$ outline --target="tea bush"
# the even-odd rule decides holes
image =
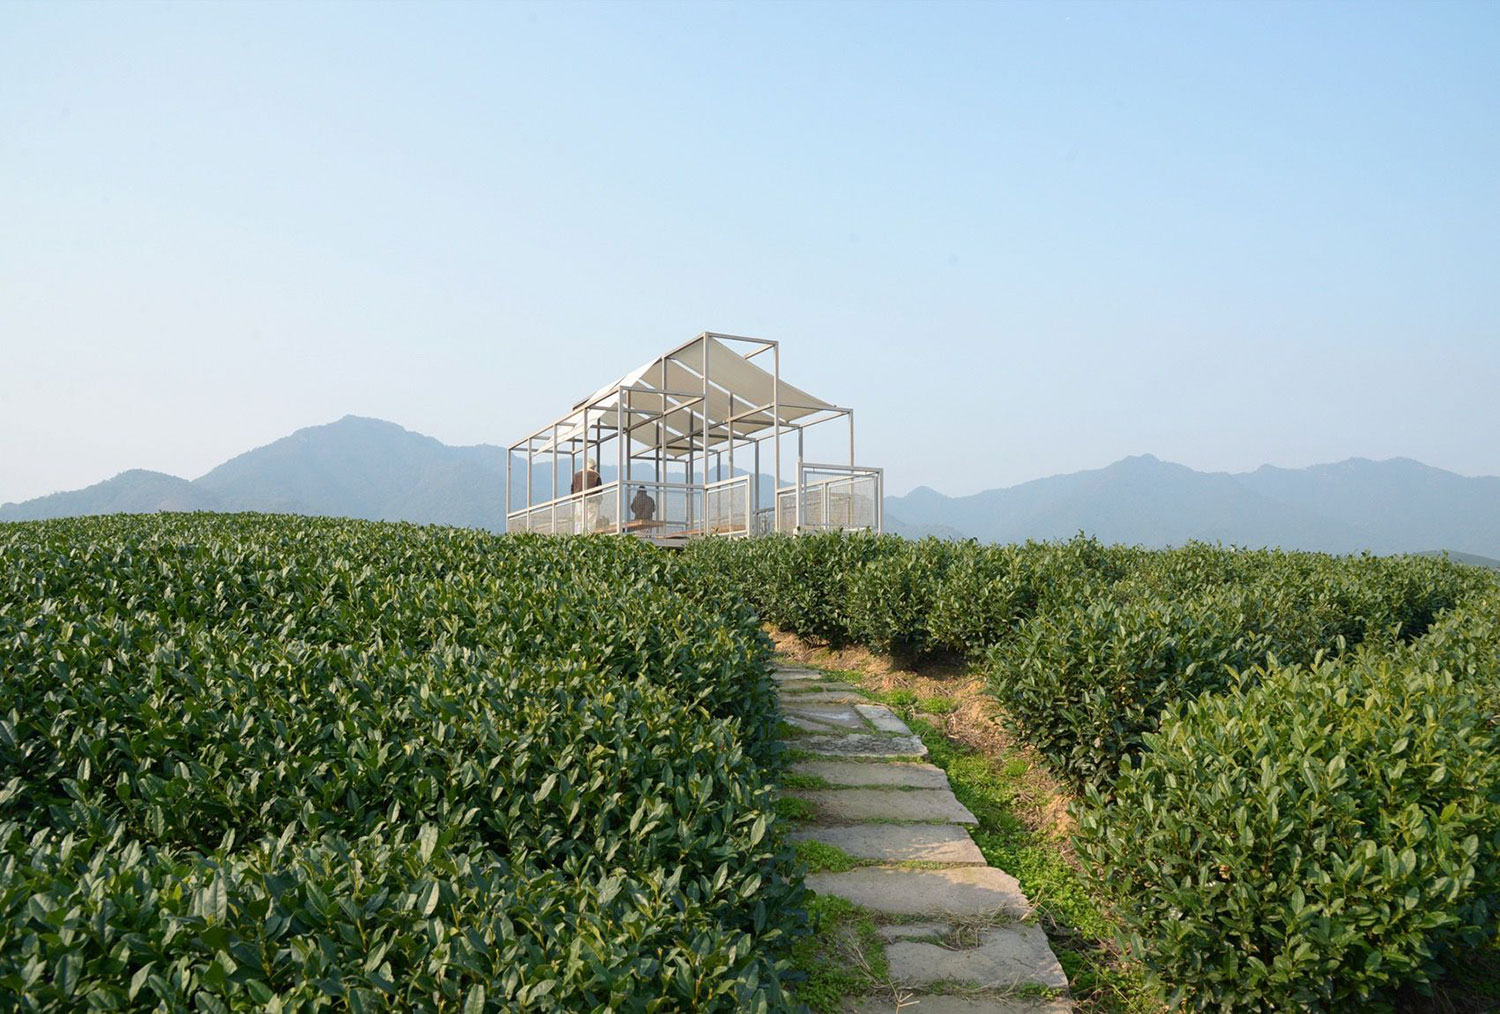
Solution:
[[[1500,590],[1484,590],[1444,616],[1411,646],[1411,652],[1418,658],[1473,684],[1493,702],[1500,701]]]
[[[936,644],[952,652],[979,657],[989,647],[1005,639],[1044,602],[1084,599],[1100,592],[1128,574],[1140,552],[1122,547],[1104,547],[1095,539],[1081,535],[1067,542],[1054,544],[1030,542],[1020,546],[995,546],[966,543],[953,547],[951,559],[938,582],[927,623]]]
[[[880,652],[911,659],[929,653],[937,645],[929,620],[951,562],[962,553],[952,545],[932,538],[915,543],[889,536],[889,540],[848,575],[848,623],[850,638]]]
[[[1488,580],[1482,573],[1434,559],[1391,560],[1223,550],[1194,545],[1159,553],[1130,576],[1104,589],[1081,587],[1079,595],[1055,597],[985,654],[990,681],[1013,729],[1036,744],[1055,766],[1078,785],[1108,786],[1122,756],[1139,751],[1143,734],[1154,729],[1159,715],[1169,704],[1224,687],[1234,673],[1272,661],[1310,663],[1323,654],[1338,655],[1369,637],[1385,643],[1425,632],[1433,616]]]
[[[1092,788],[1078,825],[1077,849],[1129,928],[1129,948],[1193,1009],[1231,1011],[1354,1010],[1403,983],[1424,983],[1439,973],[1454,947],[1494,938],[1500,893],[1500,732],[1479,712],[1475,688],[1439,667],[1364,652],[1339,660],[1253,672],[1222,693],[1170,706],[1137,762],[1126,761],[1111,800]]]
[[[783,629],[838,646],[850,642],[854,626],[849,604],[849,580],[864,562],[898,549],[904,540],[861,533],[823,533],[799,536],[774,535],[750,540],[698,540],[690,545],[684,554],[719,575],[749,603],[763,620]]]
[[[9,1009],[396,1010],[740,1011],[784,1008],[781,953],[798,924],[801,890],[774,832],[775,696],[765,635],[722,577],[629,540],[501,537],[448,529],[297,518],[195,515],[97,519],[0,526],[0,991]]]
[[[1342,635],[1351,643],[1398,629],[1400,640],[1411,640],[1422,636],[1442,612],[1491,586],[1491,576],[1478,568],[1458,565],[1444,559],[1423,557],[1376,557],[1368,555],[1341,559],[1329,587],[1325,611],[1331,616],[1332,634]]]
[[[909,655],[935,649],[970,655],[1006,635],[1042,601],[1057,597],[1076,597],[1088,589],[1107,587],[1128,573],[1145,551],[1103,545],[1082,535],[1063,544],[1029,543],[1021,547],[1001,547],[927,539],[914,543],[898,537],[851,533],[822,533],[795,537],[777,536],[743,541],[703,540],[690,544],[686,553],[720,578],[756,610],[763,620],[791,633],[838,646],[853,643]]]
[[[933,644],[949,651],[964,654],[984,648],[1009,635],[1016,625],[1033,611],[1038,597],[1031,556],[1012,546],[987,546],[964,544],[955,550],[933,594],[930,613],[924,620]]]
[[[992,688],[1006,706],[1005,721],[1036,745],[1058,771],[1080,784],[1109,784],[1121,757],[1138,749],[1143,735],[1155,728],[1160,713],[1174,701],[1226,685],[1234,669],[1265,660],[1271,639],[1241,623],[1240,602],[1234,594],[1217,590],[1187,601],[1126,594],[1072,604],[1059,603],[1029,619],[1013,637],[992,648],[986,660]]]

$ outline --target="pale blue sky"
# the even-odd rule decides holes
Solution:
[[[386,418],[451,443],[510,443],[605,382],[704,329],[781,339],[788,379],[857,411],[862,461],[885,466],[892,493],[923,484],[960,494],[1148,452],[1206,470],[1404,455],[1471,475],[1500,471],[1500,4],[1130,4],[87,5],[0,3],[0,502],[82,485],[137,466],[193,477],[236,452],[349,412]]]

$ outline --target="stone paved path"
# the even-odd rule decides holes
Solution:
[[[788,667],[777,670],[784,719],[796,730],[788,745],[818,757],[793,762],[790,771],[822,780],[819,788],[786,790],[812,804],[814,821],[789,836],[833,845],[866,864],[846,872],[810,874],[806,882],[813,891],[840,896],[875,913],[880,920],[892,981],[901,991],[902,1014],[1066,1014],[1073,1009],[1068,1000],[1024,998],[1041,988],[1065,992],[1068,982],[1041,929],[1025,920],[1032,908],[1013,876],[988,866],[965,828],[978,821],[953,795],[944,771],[926,762],[926,745],[889,709],[815,671]],[[868,998],[848,1001],[849,1014],[896,1012],[896,1001]],[[922,994],[922,988],[942,982],[945,994]]]

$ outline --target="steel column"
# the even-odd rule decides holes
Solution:
[[[773,416],[773,451],[775,476],[773,482],[773,531],[780,532],[780,497],[781,459],[781,431],[779,373],[779,342],[773,346],[773,396],[772,400]]]

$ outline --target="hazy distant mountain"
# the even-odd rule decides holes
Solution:
[[[20,503],[0,504],[0,520],[26,520],[94,514],[217,509],[219,505],[215,498],[186,480],[160,472],[134,469],[81,490],[56,493]]]
[[[947,525],[970,537],[1002,542],[1039,538],[1065,538],[1081,530],[1106,541],[1161,546],[1196,539],[1246,545],[1343,552],[1412,552],[1437,548],[1500,557],[1500,478],[1468,478],[1403,459],[1377,463],[1361,459],[1297,470],[1266,467],[1247,474],[1203,473],[1146,455],[1124,459],[1102,469],[1056,476],[960,498],[948,498],[925,487],[887,501],[887,511],[914,526]]]
[[[504,450],[494,446],[453,447],[382,420],[348,416],[334,423],[298,430],[289,436],[231,459],[192,482],[156,472],[131,471],[81,490],[0,506],[0,522],[107,513],[197,509],[299,513],[481,527],[498,530],[504,526]]]
[[[389,422],[350,415],[331,424],[309,427],[236,457],[192,481],[155,472],[133,470],[83,489],[0,506],[0,522],[96,514],[189,510],[256,511],[407,521],[504,530],[505,449],[490,445],[454,447]],[[533,466],[533,491],[538,503],[550,498],[555,480],[550,463]],[[513,504],[518,508],[525,503],[525,465],[514,458],[511,476]],[[556,482],[563,493],[567,491],[571,477],[566,462]],[[605,481],[613,480],[619,469],[605,461],[599,469]],[[770,503],[770,478],[762,477],[762,498]]]
[[[1401,550],[1423,550],[1440,547],[1492,556],[1500,555],[1500,477],[1465,477],[1403,458],[1379,462],[1359,458],[1294,471],[1268,466],[1234,477],[1244,485],[1280,502],[1347,522],[1373,534],[1379,545]]]
[[[1479,555],[1461,552],[1454,552],[1443,550],[1420,551],[1413,555],[1434,557],[1446,555],[1454,561],[1488,569],[1500,570],[1500,560]]]
[[[928,535],[1002,542],[1070,537],[1081,529],[1105,541],[1161,546],[1196,539],[1252,546],[1268,545],[1335,552],[1413,552],[1437,549],[1500,558],[1500,478],[1467,478],[1405,459],[1377,462],[1361,459],[1297,470],[1264,467],[1248,474],[1202,473],[1146,455],[1121,460],[1105,468],[1061,475],[954,499],[925,488],[886,501],[887,530],[914,538]],[[453,447],[385,421],[348,416],[332,424],[310,427],[229,460],[194,481],[137,469],[83,489],[0,506],[0,522],[104,513],[168,510],[255,510],[448,524],[503,530],[505,450],[492,446]],[[532,475],[538,501],[553,487],[550,466],[537,466]],[[524,500],[524,466],[514,463],[511,483],[517,506]],[[607,482],[616,472],[607,462],[600,468]],[[770,503],[768,480],[762,479],[762,502]]]
[[[897,515],[891,513],[887,506],[884,517],[884,530],[889,533],[915,540],[930,536],[942,539],[960,540],[969,537],[957,529],[944,524],[934,523],[911,523]]]
[[[348,416],[332,424],[307,428],[223,463],[192,483],[237,510],[316,514],[498,528],[503,514],[504,449],[488,445],[453,447],[382,420]]]

